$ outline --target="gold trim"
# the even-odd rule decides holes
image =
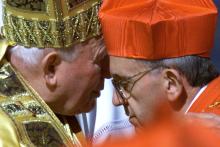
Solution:
[[[20,45],[27,47],[33,47],[44,48],[48,47],[59,48],[66,48],[71,46],[77,43],[85,41],[93,37],[101,35],[101,27],[98,18],[98,11],[101,4],[101,0],[90,0],[83,2],[72,9],[68,10],[68,8],[65,4],[66,0],[48,0],[46,8],[46,12],[36,11],[30,11],[12,7],[6,3],[6,0],[4,0],[4,12],[3,16],[4,20],[3,33],[4,37],[8,39],[7,40],[15,42]]]
[[[220,105],[220,101],[218,101],[214,102],[214,103],[209,105],[208,108],[215,108],[219,106]]]

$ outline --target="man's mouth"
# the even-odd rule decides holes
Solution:
[[[100,82],[98,87],[93,91],[92,92],[92,97],[95,98],[96,98],[100,97],[101,93],[101,90],[105,89],[104,88],[104,82]]]

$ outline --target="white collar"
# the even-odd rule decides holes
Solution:
[[[199,97],[207,87],[207,85],[203,87],[202,87],[193,99],[186,111],[185,114],[188,113],[188,112],[191,107]]]

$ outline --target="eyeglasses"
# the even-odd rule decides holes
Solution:
[[[122,99],[124,104],[126,104],[128,99],[132,96],[131,95],[132,90],[137,82],[143,77],[150,72],[154,70],[159,67],[155,67],[153,68],[149,69],[151,70],[145,70],[147,71],[140,72],[130,77],[126,78],[122,78],[117,75],[112,75],[113,79],[112,80],[113,85],[115,88],[117,96],[119,95]]]

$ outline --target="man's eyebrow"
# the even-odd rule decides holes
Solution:
[[[116,74],[111,74],[111,77],[114,78],[122,79],[122,77],[120,75]]]
[[[129,79],[130,78],[126,76],[122,76],[117,74],[112,74],[110,75],[114,78],[118,78],[116,79],[124,81]]]

